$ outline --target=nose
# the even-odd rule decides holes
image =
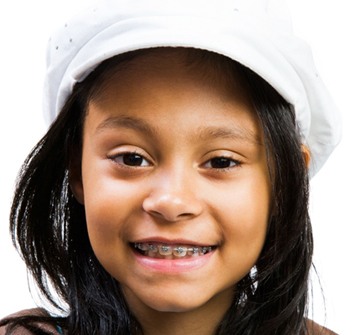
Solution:
[[[174,176],[171,178],[166,179],[162,177],[160,182],[156,183],[151,191],[144,200],[142,206],[144,211],[153,216],[160,218],[169,222],[175,222],[190,219],[199,215],[200,215],[203,209],[202,202],[198,199],[194,193],[194,190],[189,183]]]

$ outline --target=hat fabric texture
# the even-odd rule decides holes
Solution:
[[[82,81],[103,61],[116,55],[135,50],[156,47],[192,47],[219,53],[240,63],[257,73],[273,87],[294,107],[303,142],[310,148],[311,156],[310,176],[314,175],[323,165],[341,138],[340,115],[316,70],[310,49],[307,44],[293,34],[290,17],[283,0],[103,0],[93,7],[82,12],[70,20],[53,35],[48,44],[47,65],[44,96],[44,111],[47,122],[51,123],[63,107],[75,84]]]

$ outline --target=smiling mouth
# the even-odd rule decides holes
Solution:
[[[131,245],[136,252],[142,255],[154,258],[167,259],[176,259],[183,258],[198,257],[207,254],[212,251],[217,247],[213,246],[193,246],[175,245],[151,243],[132,243]]]

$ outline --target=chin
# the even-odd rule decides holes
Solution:
[[[122,288],[126,299],[130,307],[136,310],[150,310],[163,313],[188,313],[198,311],[209,311],[220,308],[221,305],[225,310],[229,307],[232,301],[234,293],[234,287],[232,286],[224,289],[202,286],[203,287],[181,284],[183,285],[167,285],[163,283],[163,285],[157,287],[156,289],[148,287],[145,288],[141,286]]]
[[[153,300],[148,303],[147,302],[148,308],[149,307],[154,310],[159,312],[170,313],[183,313],[192,311],[199,308],[207,303],[205,302],[201,302],[193,301],[193,299],[186,299],[184,302],[184,299],[178,300],[178,301],[174,299],[161,299],[160,301],[158,300]]]

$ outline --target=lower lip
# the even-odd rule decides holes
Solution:
[[[134,253],[138,263],[143,266],[150,270],[158,272],[169,273],[179,273],[193,270],[201,268],[207,264],[210,260],[213,255],[215,250],[202,256],[198,256],[184,259],[167,259],[153,258],[136,253]]]

